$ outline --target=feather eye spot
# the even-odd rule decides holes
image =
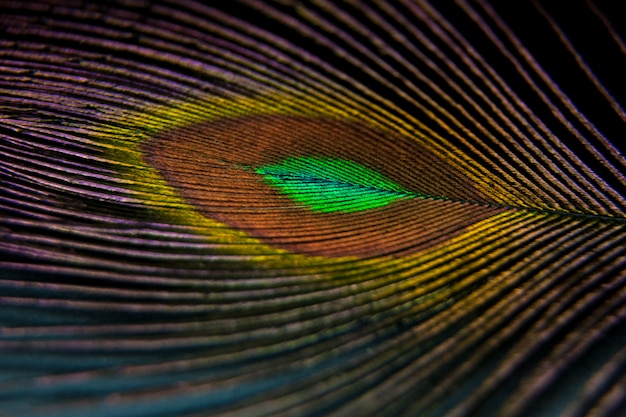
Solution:
[[[301,254],[333,257],[350,256],[367,257],[383,255],[403,256],[436,245],[464,232],[468,226],[492,215],[503,209],[485,207],[480,194],[470,179],[445,160],[410,138],[355,122],[297,116],[262,115],[215,119],[165,131],[145,143],[142,147],[145,159],[178,191],[182,198],[204,215],[260,239],[269,245]],[[462,193],[464,197],[448,195],[450,188]],[[396,162],[399,158],[405,161],[401,167]]]

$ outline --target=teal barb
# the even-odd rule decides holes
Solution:
[[[399,199],[422,197],[409,191],[378,173],[360,164],[347,160],[332,158],[306,157],[299,158],[289,158],[278,164],[261,166],[254,171],[264,176],[267,183],[273,185],[294,200],[307,206],[313,210],[325,213],[340,212],[349,213],[381,207],[385,206]]]

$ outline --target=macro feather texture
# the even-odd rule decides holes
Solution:
[[[625,178],[626,26],[615,1],[542,2],[434,1],[264,1],[120,0],[115,2],[55,0],[0,1],[0,416],[505,416],[626,416],[626,183]]]

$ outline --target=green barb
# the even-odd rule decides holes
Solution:
[[[407,190],[386,178],[381,174],[355,162],[340,159],[323,157],[298,157],[289,158],[278,164],[261,166],[254,171],[264,177],[266,183],[275,187],[294,200],[309,207],[313,210],[326,213],[335,212],[351,213],[385,206],[398,199],[414,198],[421,196]]]

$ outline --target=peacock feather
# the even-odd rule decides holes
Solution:
[[[436,416],[626,416],[626,292],[625,25],[617,1],[489,2],[485,0],[303,1],[83,0],[0,1],[0,416]]]

